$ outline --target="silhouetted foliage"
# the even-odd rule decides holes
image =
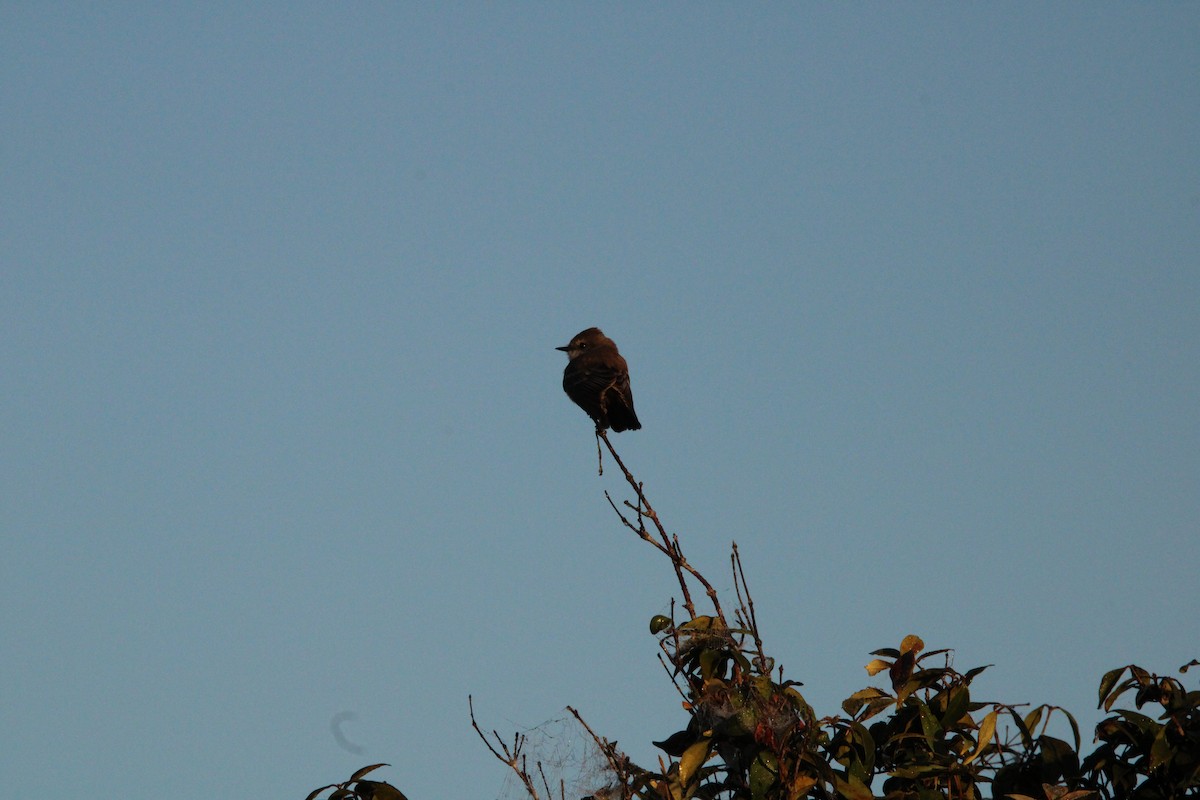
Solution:
[[[1156,675],[1133,664],[1112,670],[1101,678],[1098,705],[1110,714],[1095,727],[1095,750],[1081,757],[1080,728],[1070,713],[1050,704],[1028,709],[971,696],[972,682],[987,666],[957,672],[948,649],[927,650],[919,636],[906,635],[898,646],[875,650],[866,672],[884,678],[883,685],[861,689],[842,702],[841,715],[819,716],[765,650],[736,543],[730,555],[737,603],[728,616],[711,584],[686,560],[677,537],[667,533],[640,485],[624,465],[604,432],[597,432],[633,490],[635,499],[619,506],[605,493],[622,524],[670,559],[680,592],[681,614],[655,615],[648,625],[688,716],[686,725],[654,743],[664,754],[652,769],[636,766],[614,743],[595,733],[573,707],[568,709],[593,740],[608,765],[604,782],[583,800],[871,800],[975,800],[987,797],[1027,800],[1162,800],[1200,797],[1200,691],[1188,691],[1179,679]],[[528,760],[525,735],[516,732],[510,741],[480,728],[471,704],[470,722],[489,750],[515,773],[531,800],[568,800],[563,782],[550,780],[541,762]],[[361,780],[375,765],[359,770],[348,782],[318,789],[309,800],[331,790],[328,799],[405,800],[393,786]],[[1056,713],[1070,725],[1071,742],[1051,736],[1046,731]],[[704,588],[712,613],[697,613],[690,581]],[[1115,707],[1118,700],[1132,690],[1135,710]]]
[[[381,767],[389,765],[381,763],[360,768],[344,783],[332,784],[319,788],[310,793],[305,800],[316,800],[319,796],[325,800],[407,800],[404,794],[388,783],[365,780],[364,776]]]

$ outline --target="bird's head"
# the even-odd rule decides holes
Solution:
[[[614,346],[611,340],[607,338],[599,328],[593,327],[581,332],[572,338],[568,345],[559,347],[555,349],[565,352],[571,360],[598,347]]]

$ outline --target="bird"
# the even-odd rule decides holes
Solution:
[[[583,409],[594,420],[598,433],[610,427],[614,431],[637,430],[642,427],[635,412],[626,361],[620,354],[615,343],[598,328],[591,327],[574,336],[567,345],[555,348],[566,353],[569,359],[563,375],[563,388],[569,398]]]

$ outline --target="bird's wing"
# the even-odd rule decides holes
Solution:
[[[600,365],[570,369],[564,373],[563,386],[570,396],[598,397],[603,390],[615,383],[620,390],[628,394],[629,390],[629,383],[627,373]]]

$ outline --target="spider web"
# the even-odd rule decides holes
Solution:
[[[594,797],[598,800],[607,800],[611,787],[617,786],[618,780],[607,759],[590,735],[573,716],[564,716],[547,721],[535,727],[519,731],[525,738],[523,753],[527,759],[526,769],[533,779],[542,800],[579,800],[586,797]],[[529,795],[519,777],[510,770],[507,775],[498,800],[529,800]],[[548,797],[542,780],[543,773],[551,790]],[[619,789],[612,797],[620,798]]]

